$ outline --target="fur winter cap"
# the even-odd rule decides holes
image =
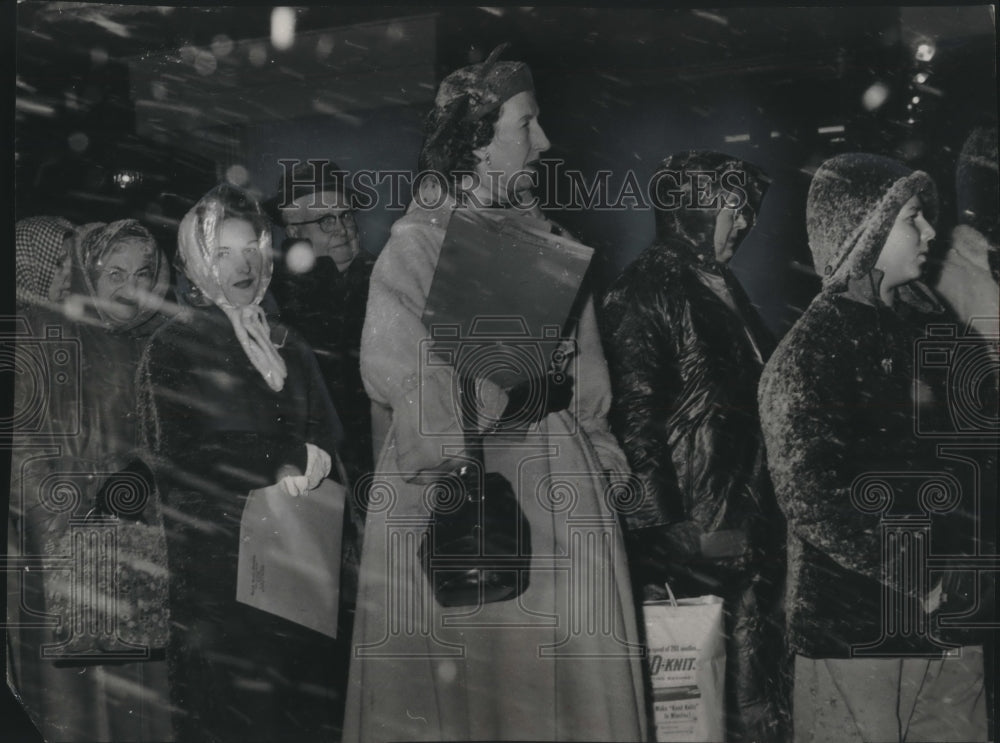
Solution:
[[[971,226],[983,234],[994,244],[1000,243],[1000,173],[998,169],[998,132],[996,126],[975,128],[965,141],[958,160],[956,171],[956,193],[959,222]]]
[[[821,277],[824,291],[842,291],[850,279],[863,277],[872,270],[902,206],[915,195],[921,195],[925,217],[932,222],[936,219],[938,204],[936,187],[930,176],[921,171],[914,171],[898,161],[882,156],[864,153],[846,153],[832,158],[823,163],[813,177],[808,194],[806,209],[807,231],[815,269]]]

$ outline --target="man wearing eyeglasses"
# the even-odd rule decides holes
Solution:
[[[280,218],[287,236],[282,246],[282,255],[276,258],[273,290],[284,322],[299,332],[313,349],[346,435],[338,451],[353,485],[373,469],[370,401],[364,390],[360,372],[360,340],[365,317],[369,281],[375,258],[360,248],[359,231],[355,217],[356,195],[347,185],[348,177],[334,162],[301,161],[292,168],[285,168],[275,197],[269,202],[272,214]],[[341,593],[342,605],[353,609],[356,573],[360,558],[360,536],[364,519],[353,498],[347,500]]]

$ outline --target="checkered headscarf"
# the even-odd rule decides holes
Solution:
[[[15,224],[15,242],[16,296],[18,304],[35,304],[48,301],[48,292],[57,267],[64,254],[64,241],[66,237],[74,234],[75,228],[68,220],[58,217],[39,216],[23,219]]]

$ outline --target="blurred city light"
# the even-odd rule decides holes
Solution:
[[[271,43],[277,50],[288,50],[294,45],[296,16],[294,9],[289,7],[279,6],[272,11],[271,18]]]

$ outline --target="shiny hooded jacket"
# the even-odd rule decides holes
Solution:
[[[765,185],[764,177],[755,167],[721,154],[693,152],[667,158],[657,176],[657,239],[613,284],[603,302],[602,335],[615,380],[615,399],[609,420],[645,490],[642,507],[625,517],[629,528],[668,527],[675,538],[674,561],[701,560],[698,537],[720,531],[749,530],[765,511],[770,495],[756,410],[756,390],[759,373],[774,343],[730,270],[716,259],[712,240],[721,199],[742,198],[748,223],[759,205]],[[750,558],[749,552],[727,549],[726,566],[743,573]],[[734,184],[743,179],[742,194],[724,184]]]
[[[654,178],[658,238],[614,283],[604,299],[600,330],[612,373],[614,399],[609,421],[645,491],[640,506],[623,517],[628,532],[632,578],[640,586],[669,584],[678,596],[720,595],[725,599],[727,643],[727,735],[730,740],[780,740],[784,704],[780,686],[780,605],[784,528],[775,504],[766,468],[756,403],[758,377],[773,342],[728,266],[716,260],[714,241],[716,218],[723,203],[739,211],[751,225],[765,188],[765,176],[753,166],[719,153],[689,152],[668,158]]]

